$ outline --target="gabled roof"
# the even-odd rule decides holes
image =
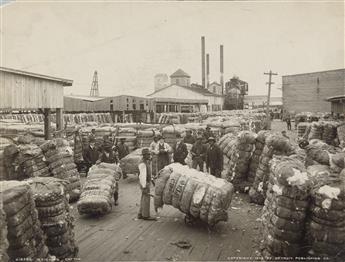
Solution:
[[[214,80],[211,84],[210,82],[210,85],[216,84],[214,85],[222,86],[220,84],[215,81]]]
[[[186,77],[190,78],[190,76],[185,72],[181,69],[179,69],[169,77]]]
[[[187,89],[192,91],[195,92],[199,93],[206,96],[213,96],[222,97],[222,95],[220,95],[213,93],[208,90],[203,88],[193,87],[187,87],[174,84],[173,84],[155,91],[147,96],[150,96],[163,90],[168,88],[176,86],[179,87]]]
[[[0,71],[1,71],[14,74],[21,75],[29,76],[35,78],[43,79],[60,83],[64,86],[72,86],[73,80],[71,80],[60,78],[44,75],[30,72],[14,69],[4,67],[0,67]]]
[[[64,97],[73,98],[73,99],[77,99],[85,101],[92,102],[104,99],[105,98],[107,97],[95,97],[83,95],[64,95]]]

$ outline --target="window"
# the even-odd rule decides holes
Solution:
[[[133,104],[133,110],[136,110],[136,104]]]
[[[144,110],[144,104],[140,104],[140,110]]]

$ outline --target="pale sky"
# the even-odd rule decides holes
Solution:
[[[55,76],[74,80],[73,86],[64,88],[66,94],[89,94],[94,70],[98,70],[100,95],[118,95],[125,94],[143,96],[153,92],[154,74],[165,73],[169,75],[180,68],[191,75],[191,82],[201,83],[201,50],[200,36],[206,36],[206,52],[210,54],[210,80],[219,82],[219,45],[224,44],[224,79],[228,81],[234,74],[249,83],[249,94],[267,94],[267,76],[262,74],[270,69],[280,74],[272,79],[275,83],[272,92],[273,96],[280,96],[281,76],[284,75],[344,68],[344,2],[272,2],[160,2],[62,1],[39,1],[17,1],[1,6],[1,66]]]

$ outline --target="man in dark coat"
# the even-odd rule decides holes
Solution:
[[[188,152],[186,144],[184,143],[180,134],[177,134],[176,137],[177,140],[173,147],[173,156],[174,162],[177,162],[183,164],[181,165],[186,165],[185,160],[188,154]]]
[[[208,126],[207,125],[205,132],[203,134],[203,142],[206,143],[208,142],[209,137],[213,137],[213,134],[210,127]]]
[[[193,160],[192,164],[192,168],[197,169],[198,165],[200,171],[203,171],[204,167],[204,163],[206,152],[206,147],[203,143],[202,138],[201,136],[198,136],[196,141],[191,150],[192,160]]]
[[[120,144],[117,145],[117,150],[119,157],[120,160],[124,157],[128,155],[129,153],[129,149],[127,145],[125,143],[126,138],[125,140],[125,138],[121,138],[120,140]]]
[[[192,131],[191,130],[187,130],[186,133],[186,135],[183,140],[184,143],[191,144],[193,145],[195,143],[195,139],[192,135]]]
[[[88,147],[83,153],[83,157],[87,167],[87,173],[89,169],[89,168],[97,162],[99,158],[99,152],[96,147],[95,144],[95,139],[91,138],[90,138],[89,142],[89,146]]]
[[[222,152],[219,147],[215,144],[215,138],[213,137],[209,137],[208,142],[209,142],[209,146],[207,150],[206,157],[206,165],[207,171],[209,171],[211,175],[220,178],[223,167],[223,156]]]

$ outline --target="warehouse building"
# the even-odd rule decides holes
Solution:
[[[331,112],[331,103],[327,102],[327,97],[337,96],[345,93],[345,69],[339,69],[337,70],[333,70],[318,72],[293,75],[287,75],[282,77],[283,108],[285,112],[295,113],[304,112]]]
[[[224,99],[222,95],[216,94],[211,92],[205,88],[190,84],[190,76],[182,70],[180,69],[173,73],[170,77],[170,85],[160,89],[156,90],[152,93],[148,95],[149,98],[153,98],[162,100],[157,111],[161,110],[161,106],[169,106],[170,104],[168,101],[164,102],[164,100],[169,99],[173,99],[177,108],[184,108],[178,106],[180,105],[189,106],[191,112],[196,112],[217,111],[222,110]]]
[[[63,94],[65,86],[72,86],[73,81],[65,79],[29,72],[2,67],[0,67],[0,77],[1,81],[0,88],[0,110],[5,113],[14,111],[27,112],[33,112],[43,113],[44,117],[44,129],[45,139],[50,139],[52,135],[51,132],[51,115],[52,111],[56,111],[56,129],[60,131],[63,127]]]
[[[110,112],[114,121],[118,122],[119,121],[121,122],[124,115],[130,115],[134,122],[144,121],[143,122],[147,120],[148,115],[150,115],[152,120],[152,116],[154,109],[154,105],[152,101],[148,98],[132,96],[124,95],[108,97],[98,97],[82,96],[68,95],[64,97],[64,108],[65,112],[72,113],[92,112],[96,113],[105,112]]]

